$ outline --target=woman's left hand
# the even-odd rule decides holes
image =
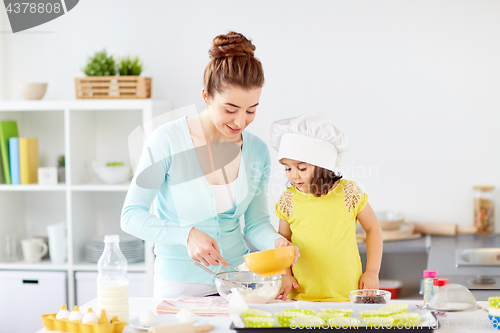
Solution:
[[[293,246],[294,248],[294,259],[292,264],[291,267],[294,267],[297,261],[297,260],[300,256],[299,248],[293,244],[285,238],[283,237],[279,237],[281,238],[276,239],[275,244],[275,248],[289,246]]]
[[[374,272],[367,271],[360,277],[358,285],[359,289],[379,289],[379,279],[378,274]]]

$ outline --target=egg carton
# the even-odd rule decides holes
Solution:
[[[119,320],[117,316],[112,316],[111,322],[108,321],[105,310],[102,310],[97,324],[90,322],[84,324],[79,320],[68,321],[67,319],[56,319],[57,313],[47,314],[41,315],[42,321],[47,331],[54,331],[76,333],[121,333],[124,329],[127,323]]]

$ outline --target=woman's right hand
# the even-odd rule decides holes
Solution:
[[[206,266],[222,264],[226,268],[228,265],[224,258],[221,255],[219,251],[217,241],[215,240],[207,234],[195,228],[192,228],[188,237],[187,244],[188,253],[190,258],[197,262],[204,264]]]

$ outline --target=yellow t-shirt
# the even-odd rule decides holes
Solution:
[[[301,255],[292,269],[293,274],[300,287],[291,291],[290,296],[294,300],[340,302],[349,301],[349,292],[358,289],[358,281],[362,274],[362,268],[356,240],[356,232],[357,214],[363,210],[367,203],[367,195],[362,192],[355,182],[341,179],[336,187],[327,194],[319,197],[301,192],[294,186],[289,187],[282,195],[276,206],[276,215],[280,218],[288,221],[292,232],[291,242],[298,247]]]

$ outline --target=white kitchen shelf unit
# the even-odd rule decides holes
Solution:
[[[172,106],[169,101],[146,99],[120,100],[55,100],[25,101],[0,101],[0,121],[11,120],[17,121],[19,135],[25,137],[39,137],[39,167],[56,166],[57,155],[64,154],[66,158],[66,182],[53,186],[0,184],[0,270],[21,271],[67,271],[68,281],[68,304],[71,309],[75,303],[75,273],[79,271],[97,271],[97,265],[85,262],[85,245],[95,237],[111,233],[131,237],[123,232],[120,227],[120,213],[129,184],[108,185],[98,182],[89,165],[91,161],[130,161],[128,143],[130,133],[140,133],[138,139],[142,140],[154,128],[152,119],[171,110]],[[7,262],[4,253],[5,236],[9,234],[18,234],[18,239],[39,236],[47,236],[46,226],[62,221],[66,222],[68,238],[68,259],[66,264],[53,264],[47,259],[39,263],[29,264],[22,262],[21,246],[18,247],[19,262]],[[129,271],[146,273],[148,284],[148,296],[152,296],[153,257],[151,244],[146,244],[146,262],[129,264]]]

